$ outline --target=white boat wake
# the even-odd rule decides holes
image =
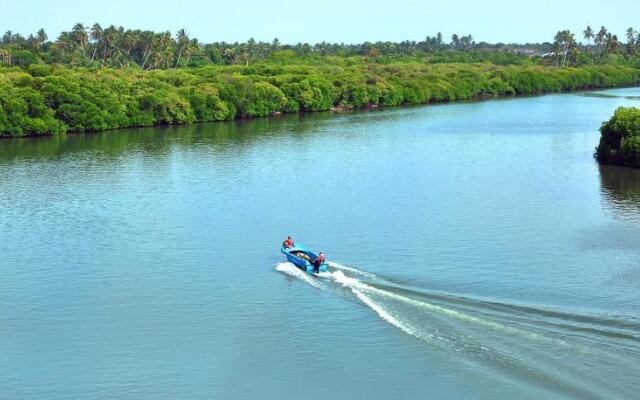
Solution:
[[[315,276],[302,271],[289,262],[276,265],[277,270],[299,279],[316,288],[343,295],[352,295],[387,323],[439,350],[449,352],[467,361],[475,362],[501,371],[506,378],[521,380],[543,387],[554,393],[580,399],[633,398],[640,388],[640,382],[634,387],[616,384],[618,377],[606,372],[625,370],[640,377],[640,323],[608,317],[584,315],[529,306],[501,303],[412,288],[396,284],[369,272],[331,262],[328,271]],[[597,363],[598,368],[584,368]],[[590,376],[588,371],[600,371]]]

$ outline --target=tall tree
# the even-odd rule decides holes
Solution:
[[[590,26],[586,26],[588,27],[583,31],[583,38],[587,40],[587,51],[589,52],[590,50],[591,42],[594,38],[595,36],[594,32]]]
[[[603,25],[601,28],[595,36],[595,40],[594,41],[597,47],[597,58],[600,59],[602,55],[602,51],[605,47],[608,33],[606,28]]]
[[[452,36],[451,41],[453,47],[457,49],[458,48],[460,44],[460,40],[458,35],[454,33]]]
[[[144,69],[148,62],[149,58],[152,54],[155,46],[155,36],[153,32],[149,31],[145,31],[140,34],[140,40],[143,44],[142,55],[142,61],[141,68]]]
[[[471,35],[467,35],[460,38],[459,45],[461,50],[463,50],[467,51],[471,49],[475,43],[474,44],[473,38]]]
[[[177,48],[178,52],[175,64],[175,67],[178,67],[180,60],[182,54],[185,49],[189,46],[190,40],[185,30],[183,29],[182,29],[177,32],[176,37]]]
[[[48,40],[48,36],[45,31],[42,28],[37,31],[36,36],[36,44],[38,49],[42,49],[47,41]]]
[[[611,33],[607,33],[606,42],[606,49],[609,55],[610,54],[616,54],[619,52],[620,48],[620,43],[618,39],[617,35],[612,35]]]
[[[58,38],[55,45],[57,49],[64,53],[71,53],[74,49],[74,41],[71,36],[69,32],[62,32]]]
[[[13,41],[14,36],[11,30],[7,30],[9,31],[6,31],[2,38],[2,43],[5,44],[11,44]]]
[[[127,56],[131,56],[131,53],[134,47],[138,44],[139,40],[139,36],[138,32],[134,31],[129,31],[129,30],[125,32],[123,42],[124,40],[125,53],[126,51]]]
[[[156,69],[162,68],[166,68],[170,67],[172,61],[173,55],[173,40],[170,32],[166,31],[166,32],[159,34],[155,43],[155,48],[154,54],[152,58],[152,67]]]
[[[638,33],[631,27],[630,27],[626,30],[627,44],[627,54],[630,58],[634,56],[636,54],[636,50],[637,42],[636,43]]]
[[[554,57],[556,61],[556,65],[562,68],[566,67],[569,60],[575,62],[577,61],[578,54],[576,41],[574,35],[568,30],[558,31],[554,38],[553,49]]]
[[[193,38],[189,43],[189,44],[185,50],[186,60],[186,65],[188,66],[190,60],[194,53],[200,50],[200,45],[197,39]]]
[[[100,24],[96,23],[92,26],[90,33],[90,38],[94,43],[94,48],[91,60],[92,61],[95,59],[96,53],[98,49],[102,44],[103,39],[104,35],[104,32]]]
[[[85,57],[86,55],[86,46],[85,46],[88,41],[88,35],[86,29],[83,24],[77,22],[72,29],[71,33],[71,37],[75,42],[79,44],[82,52]]]

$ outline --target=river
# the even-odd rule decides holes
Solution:
[[[204,399],[212,398],[265,399],[635,399],[640,391],[640,171],[598,166],[593,157],[601,123],[620,105],[640,105],[638,88],[591,92],[334,114],[320,113],[178,127],[145,128],[86,135],[0,140],[0,398],[7,399]],[[328,256],[331,268],[321,279],[304,274],[285,262],[278,247],[287,234]]]

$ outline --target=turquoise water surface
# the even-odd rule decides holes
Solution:
[[[322,113],[190,126],[126,130],[75,136],[0,141],[0,399],[257,399],[517,399],[636,399],[640,389],[640,172],[597,165],[592,155],[599,138],[598,127],[620,105],[640,105],[640,88],[597,92],[606,96],[578,93],[338,114]],[[278,247],[287,234],[328,255],[331,266],[321,279],[306,275],[285,262]]]

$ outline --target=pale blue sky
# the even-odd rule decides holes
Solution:
[[[111,24],[158,31],[186,29],[189,34],[205,42],[220,41],[244,41],[253,36],[257,40],[270,40],[277,36],[283,43],[324,41],[348,43],[383,40],[399,41],[407,39],[418,40],[442,30],[448,40],[452,33],[472,34],[477,41],[532,42],[551,40],[557,30],[567,28],[576,33],[581,32],[588,23],[595,29],[603,24],[621,37],[630,25],[640,30],[640,0],[615,0],[599,1],[557,0],[519,1],[495,0],[419,1],[415,0],[369,1],[328,0],[316,1],[287,0],[255,1],[176,0],[169,2],[146,0],[109,0],[102,2],[72,0],[62,1],[27,0],[0,0],[0,31],[11,30],[25,34],[31,33],[43,26],[52,39],[62,30],[68,30],[78,21],[88,25],[96,21],[105,26]]]

